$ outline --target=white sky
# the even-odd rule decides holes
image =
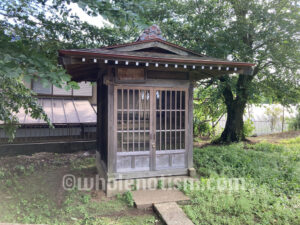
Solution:
[[[94,17],[90,16],[85,12],[75,3],[70,3],[68,6],[69,9],[71,9],[71,13],[73,13],[77,15],[80,19],[82,21],[86,22],[90,24],[98,27],[101,28],[105,25],[111,25],[111,23],[110,23],[101,16]]]
[[[96,17],[90,16],[85,12],[75,3],[70,3],[70,4],[66,6],[68,7],[66,8],[71,9],[71,14],[76,14],[80,19],[82,21],[86,22],[90,24],[98,27],[101,28],[106,25],[108,26],[112,26],[112,24],[108,21],[106,20],[101,16],[100,15]],[[0,19],[4,19],[4,16],[0,15]]]

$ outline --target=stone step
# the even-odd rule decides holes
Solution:
[[[159,215],[162,219],[167,225],[193,225],[193,223],[186,215],[176,202],[167,202],[169,203],[164,203],[154,204],[154,209]]]
[[[140,209],[143,208],[150,208],[155,204],[173,202],[182,202],[182,203],[186,202],[190,200],[190,198],[184,195],[181,191],[175,189],[173,190],[143,190],[133,191],[132,193],[134,202],[135,202],[136,207]]]

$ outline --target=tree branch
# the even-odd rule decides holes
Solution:
[[[223,113],[216,122],[215,124],[214,122],[213,128],[217,125],[225,114],[226,113]]]

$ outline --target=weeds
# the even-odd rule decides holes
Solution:
[[[84,194],[82,197],[82,203],[86,204],[90,202],[91,198],[92,197],[88,194]]]
[[[157,185],[157,189],[162,189],[163,187],[163,181],[160,179],[159,178]]]
[[[124,193],[122,197],[122,199],[126,202],[128,206],[132,207],[134,206],[134,202],[132,194],[132,192],[128,191]]]
[[[235,178],[241,177],[254,179],[257,184],[267,184],[278,191],[283,191],[285,194],[292,195],[297,191],[300,181],[300,177],[297,173],[298,162],[299,162],[297,157],[293,157],[285,156],[282,152],[286,150],[282,147],[274,147],[274,145],[268,144],[260,144],[253,146],[249,150],[245,150],[243,144],[235,144],[228,146],[211,146],[201,149],[196,149],[194,155],[194,162],[198,173],[203,176],[208,177],[219,176]],[[297,154],[299,155],[299,150]]]
[[[192,220],[196,224],[300,224],[300,219],[299,210],[300,200],[299,196],[300,190],[300,150],[298,138],[295,140],[290,140],[278,145],[266,143],[262,143],[254,145],[247,145],[245,149],[243,144],[235,144],[227,146],[211,146],[200,149],[195,149],[194,154],[194,164],[197,171],[202,177],[201,182],[205,182],[208,178],[244,178],[246,183],[245,188],[238,191],[231,192],[218,190],[215,183],[211,183],[210,189],[198,190],[194,190],[190,188],[185,189],[186,194],[190,196],[193,202],[189,205],[183,206],[184,211]]]
[[[228,224],[232,225],[237,224],[299,224],[300,220],[297,216],[297,209],[295,205],[299,204],[299,200],[295,197],[289,199],[283,195],[278,196],[278,194],[272,192],[267,185],[254,185],[250,182],[246,182],[247,189],[228,193],[224,191],[217,191],[216,187],[212,186],[212,189],[203,191],[188,191],[187,193],[191,198],[192,203],[182,207],[186,213],[192,220],[196,224]]]
[[[70,166],[73,171],[79,171],[84,169],[93,168],[95,167],[95,158],[93,157],[87,157],[85,158],[81,158],[74,160],[71,164],[71,166]]]
[[[282,144],[300,144],[300,136],[298,137],[284,140],[281,141]]]
[[[67,224],[78,225],[87,224],[92,225],[105,224],[154,224],[157,220],[155,216],[151,215],[138,215],[134,216],[126,215],[127,212],[133,204],[132,195],[128,193],[124,199],[110,199],[104,201],[92,198],[92,193],[80,191],[75,189],[61,193],[61,197],[58,197],[59,191],[56,186],[61,184],[59,179],[61,171],[55,159],[55,165],[52,163],[43,164],[42,171],[38,164],[40,162],[28,161],[23,165],[19,163],[15,166],[11,167],[7,164],[0,168],[0,223],[45,224],[62,225]],[[65,158],[62,165],[65,171],[66,164],[70,170],[76,170],[76,172],[86,172],[86,170],[92,171],[95,166],[94,157],[80,158],[68,162]],[[52,175],[47,174],[50,168]],[[118,216],[121,212],[122,216]],[[32,174],[32,176],[27,175]]]
[[[137,189],[137,181],[138,180],[134,179],[134,183],[131,187],[132,192],[133,191],[136,191]]]

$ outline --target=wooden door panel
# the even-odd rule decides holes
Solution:
[[[150,169],[150,158],[149,154],[147,155],[129,155],[125,156],[123,155],[117,154],[117,172],[123,172],[142,171],[149,171]]]
[[[116,102],[115,107],[117,112],[116,113],[117,152],[117,172],[141,171],[150,170],[151,161],[150,154],[151,148],[150,144],[151,140],[151,123],[150,118],[151,114],[150,107],[151,100],[150,95],[151,90],[149,89],[126,87],[121,87],[115,89],[115,98]]]
[[[156,104],[155,113],[155,134],[156,142],[155,161],[156,163],[155,168],[158,170],[169,168],[186,168],[186,137],[187,131],[186,126],[187,122],[186,118],[187,114],[187,89],[155,89],[155,100]]]

